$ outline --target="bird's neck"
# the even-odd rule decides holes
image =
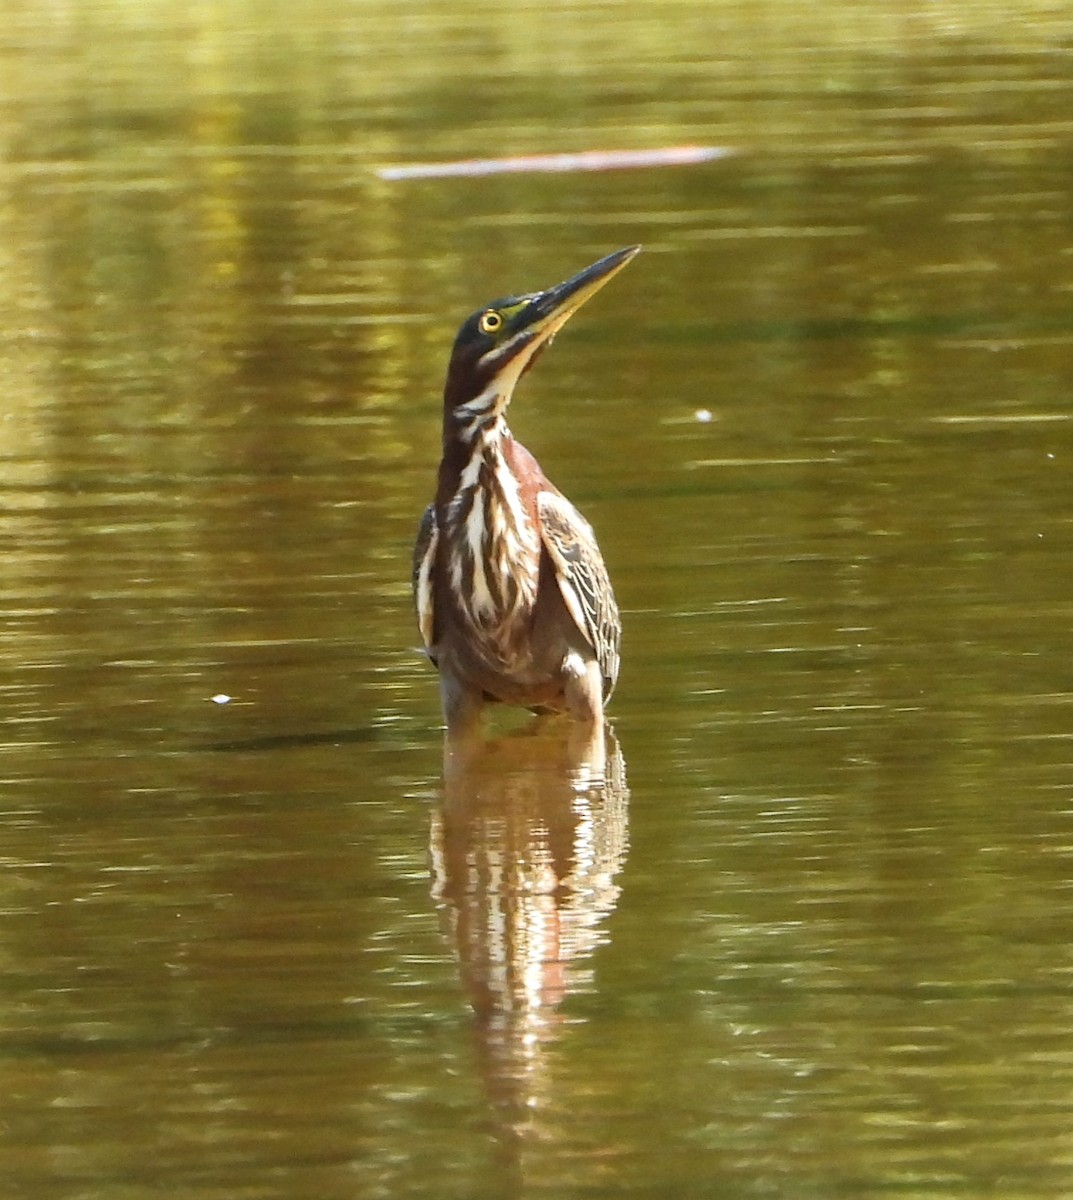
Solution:
[[[522,449],[516,445],[501,414],[470,440],[445,443],[437,500],[441,530],[445,536],[448,570],[455,595],[460,598],[472,627],[507,633],[518,616],[529,611],[535,600],[539,568],[539,541],[522,480],[514,468],[514,460]]]
[[[510,391],[493,382],[480,392],[464,399],[456,393],[449,378],[445,391],[445,403],[443,437],[445,453],[454,447],[469,449],[477,445],[494,443],[507,431],[505,413],[511,398]]]
[[[487,412],[478,416],[455,410],[445,417],[438,497],[440,505],[449,503],[461,491],[473,488],[480,480],[483,472],[493,472],[504,467],[510,444],[513,440],[503,412]]]

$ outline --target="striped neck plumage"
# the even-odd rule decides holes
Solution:
[[[505,412],[511,396],[505,395],[493,384],[467,402],[456,406],[450,410],[445,427],[445,440],[450,439],[470,450],[482,445],[495,445],[506,433]]]
[[[488,652],[503,663],[512,657],[511,643],[519,619],[530,610],[536,596],[539,565],[539,540],[506,453],[511,437],[501,408],[463,419],[457,445],[462,452],[445,511],[445,526],[448,572],[452,589],[473,628],[482,630],[489,639]]]

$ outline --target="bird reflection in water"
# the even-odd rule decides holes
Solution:
[[[539,722],[531,732],[498,739],[462,759],[447,759],[443,801],[431,819],[432,889],[458,956],[462,981],[473,1009],[481,1069],[501,1133],[514,1145],[530,1130],[550,1089],[547,1050],[564,1019],[559,1005],[571,993],[592,988],[591,954],[606,937],[603,924],[616,905],[620,889],[615,879],[627,855],[627,790],[623,757],[612,732],[605,730],[598,754],[604,769],[593,771],[592,752],[580,753],[559,721]]]

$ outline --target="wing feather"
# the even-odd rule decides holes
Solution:
[[[537,503],[543,542],[554,567],[559,588],[568,611],[582,634],[593,648],[603,676],[605,699],[610,696],[618,676],[621,627],[618,609],[605,565],[590,525],[567,499],[558,493],[543,491],[538,494]]]
[[[433,576],[438,540],[438,530],[436,522],[434,505],[429,505],[422,516],[413,552],[412,587],[418,623],[423,645],[431,658],[435,640],[435,620]]]

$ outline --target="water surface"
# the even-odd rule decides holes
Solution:
[[[878,11],[867,5],[636,3],[547,6],[316,1],[295,15],[256,4],[8,3],[0,36],[0,515],[2,631],[0,1143],[8,1195],[22,1199],[584,1196],[1058,1198],[1073,1192],[1073,924],[1069,915],[1073,850],[1073,473],[1069,27],[1061,6],[1031,0]],[[520,389],[511,425],[597,527],[625,617],[610,781],[585,787],[572,777],[560,734],[506,719],[485,761],[444,778],[434,675],[418,653],[408,596],[410,540],[434,482],[442,373],[456,324],[487,298],[554,283],[610,250],[640,241],[646,252],[570,324]],[[391,164],[686,145],[732,149],[711,162],[633,171],[389,180],[377,174]]]

